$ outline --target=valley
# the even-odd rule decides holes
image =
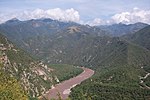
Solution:
[[[85,70],[80,74],[79,75],[68,80],[64,81],[61,83],[57,84],[44,95],[43,96],[49,99],[55,99],[62,98],[63,100],[67,99],[70,93],[72,88],[73,88],[77,85],[78,85],[83,81],[91,77],[94,73],[94,71],[90,69],[82,67],[81,69]]]
[[[100,26],[95,26],[83,25],[73,22],[65,22],[51,19],[47,18],[42,18],[40,19],[34,19],[23,21],[17,19],[13,19],[6,22],[0,25],[0,42],[1,72],[5,74],[1,77],[7,76],[11,77],[15,80],[17,85],[20,92],[24,96],[25,100],[36,100],[39,98],[44,98],[45,97],[49,99],[56,98],[61,99],[82,100],[149,100],[150,96],[150,74],[149,76],[150,70],[150,38],[149,40],[150,32],[150,25],[143,23],[138,23],[126,25],[121,23],[112,25]],[[0,93],[5,92],[3,88]],[[81,66],[85,66],[82,69]],[[9,81],[10,77],[6,82]]]

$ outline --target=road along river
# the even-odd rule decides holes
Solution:
[[[56,85],[55,86],[55,87],[49,90],[47,94],[46,94],[43,96],[49,99],[47,100],[54,98],[54,99],[58,99],[58,92],[59,92],[61,97],[62,97],[63,100],[67,98],[69,95],[71,91],[69,90],[79,84],[83,81],[91,77],[94,73],[94,71],[88,68],[81,67],[84,71],[80,74],[79,75],[68,80],[64,81],[63,82]]]

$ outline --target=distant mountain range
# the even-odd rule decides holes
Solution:
[[[128,25],[120,23],[119,24],[107,25],[97,26],[103,30],[107,31],[108,33],[113,35],[114,36],[119,36],[127,34],[131,34],[136,32],[145,27],[149,25],[144,23],[138,22],[140,23],[130,24]]]
[[[123,36],[122,37],[128,41],[129,41],[136,44],[144,47],[145,48],[149,49],[150,51],[150,26],[146,26],[148,27],[145,27],[142,29],[138,31],[133,34],[127,34]]]
[[[108,38],[112,36],[118,36],[135,32],[141,29],[145,26],[147,26],[147,24],[142,23],[138,23],[130,25],[121,24],[117,24],[109,26],[103,26],[93,27],[86,25],[81,25],[76,23],[70,22],[62,22],[55,20],[50,19],[46,19],[41,19],[32,20],[24,21],[19,21],[18,19],[14,19],[10,20],[5,23],[0,25],[0,31],[5,34],[3,34],[20,47],[26,50],[30,53],[35,55],[43,59],[43,56],[48,62],[52,63],[63,62],[57,55],[65,56],[70,54],[67,53],[71,53],[72,49],[76,51],[77,48],[80,50],[83,45],[88,45],[92,44],[92,42],[96,41],[95,39],[99,37],[105,41],[99,41],[102,42],[109,42],[109,40],[103,38]],[[63,50],[65,50],[70,50],[67,52]],[[87,43],[81,43],[84,42],[87,41]],[[78,44],[82,46],[78,47]],[[58,52],[62,52],[61,54]],[[55,58],[55,61],[54,59],[50,58]],[[65,64],[65,59],[64,62]]]
[[[20,21],[16,19],[12,19],[3,24],[0,25],[0,32],[20,48],[26,51],[30,54],[46,63],[55,64],[69,64],[82,66],[89,67],[96,70],[95,76],[90,80],[88,80],[76,89],[72,91],[75,91],[70,95],[74,100],[78,100],[80,97],[87,98],[85,95],[91,95],[89,98],[97,100],[101,99],[102,95],[106,100],[113,98],[112,100],[116,100],[116,98],[126,98],[130,100],[134,98],[149,98],[150,91],[146,88],[150,86],[150,83],[149,77],[144,79],[138,77],[143,77],[150,72],[150,39],[150,26],[146,24],[142,23],[137,23],[128,25],[122,24],[116,24],[108,26],[97,26],[81,25],[76,23],[70,22],[61,22],[56,20],[48,19],[40,19],[24,21]],[[107,96],[106,93],[107,91],[110,91]],[[95,88],[99,86],[101,88]],[[93,88],[92,92],[88,92],[92,90]]]

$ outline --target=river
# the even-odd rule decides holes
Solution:
[[[88,68],[81,67],[84,71],[80,74],[79,75],[68,80],[64,81],[63,82],[56,85],[55,86],[55,87],[49,90],[47,94],[46,94],[43,96],[49,99],[47,100],[54,98],[54,99],[58,99],[58,91],[60,95],[63,100],[67,98],[69,95],[71,91],[69,90],[79,84],[83,81],[91,77],[94,73],[94,71]]]

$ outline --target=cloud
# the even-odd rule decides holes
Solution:
[[[86,21],[80,20],[80,15],[78,11],[72,8],[63,10],[63,9],[58,8],[52,9],[48,9],[46,10],[42,9],[28,10],[11,13],[0,13],[0,23],[2,23],[8,20],[13,18],[17,18],[21,20],[37,19],[42,18],[50,18],[56,20],[65,21],[69,22],[68,21],[76,22],[82,24],[88,24],[92,26],[103,25],[107,25],[111,24],[118,23],[132,24],[137,22],[141,22],[150,24],[150,10],[143,10],[136,7],[135,7],[130,11],[128,11],[115,14],[111,16],[107,19],[104,20],[100,18],[96,18],[90,21]]]
[[[133,9],[133,10],[129,12],[123,12],[116,14],[115,15],[111,17],[112,22],[116,23],[120,23],[121,21],[121,23],[130,24],[138,22],[141,22],[150,24],[150,10],[142,10],[136,7],[134,8]]]
[[[0,23],[4,22],[15,17],[16,18],[17,18],[21,20],[37,19],[42,18],[50,18],[55,20],[68,21],[66,22],[70,21],[74,22],[78,22],[80,21],[80,17],[79,12],[75,10],[72,8],[64,10],[63,10],[59,8],[54,8],[56,9],[50,9],[46,10],[40,9],[36,9],[32,11],[27,11],[26,9],[26,11],[8,14],[0,14]]]
[[[105,20],[98,18],[93,19],[95,20],[89,21],[83,24],[87,24],[93,26],[106,25],[114,24],[115,22],[111,19]]]
[[[110,17],[110,19],[104,20],[103,20],[100,18],[95,18],[94,20],[90,21],[89,21],[85,24],[88,24],[92,26],[105,25],[107,25],[117,23],[132,24],[139,22],[141,22],[145,23],[150,24],[150,10],[142,10],[136,7],[134,7],[132,11],[118,13]]]
[[[95,18],[94,20],[86,22],[85,24],[87,24],[93,26],[103,25],[106,24],[106,21],[99,18]]]

